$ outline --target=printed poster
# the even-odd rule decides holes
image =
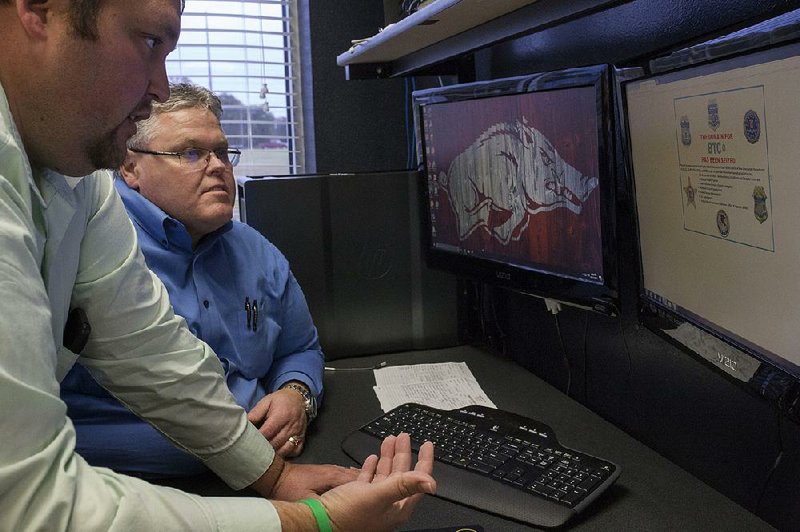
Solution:
[[[768,157],[767,129],[763,85],[679,98],[674,99],[675,119],[678,142],[679,171],[684,225],[684,229],[769,251],[774,251],[773,222]]]

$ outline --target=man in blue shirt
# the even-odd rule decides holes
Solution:
[[[321,395],[324,358],[304,296],[283,255],[253,228],[231,219],[235,193],[233,169],[241,154],[229,147],[219,121],[222,111],[219,99],[204,88],[187,84],[172,85],[169,100],[154,104],[150,118],[139,123],[137,134],[128,141],[128,154],[114,183],[134,224],[146,262],[165,284],[176,313],[184,317],[193,333],[211,346],[221,360],[227,383],[238,403],[248,411],[248,417],[282,456],[296,456],[302,451],[307,425],[314,418]],[[207,470],[196,458],[178,448],[100,387],[84,368],[76,365],[62,383],[62,395],[77,431],[77,451],[92,464],[150,477],[193,475]]]

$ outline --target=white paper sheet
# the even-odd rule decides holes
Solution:
[[[448,363],[396,366],[373,370],[377,384],[374,388],[384,413],[404,403],[413,402],[441,409],[449,410],[475,404],[496,408],[477,382],[465,363]]]

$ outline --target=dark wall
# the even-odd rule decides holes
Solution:
[[[406,169],[405,94],[405,79],[393,79],[358,81],[346,81],[344,70],[336,64],[336,57],[349,49],[351,40],[375,35],[384,24],[383,2],[373,0],[301,0],[300,10],[307,13],[310,30],[310,49],[308,53],[312,68],[312,80],[304,80],[304,85],[312,89],[305,94],[312,99],[304,102],[308,113],[313,112],[312,134],[316,165],[307,165],[309,172],[329,173],[338,172],[362,172]]]
[[[489,287],[477,291],[488,320],[474,320],[480,330],[469,332],[475,337],[491,337],[492,344],[523,365],[745,507],[782,529],[796,529],[800,514],[800,427],[777,413],[771,403],[638,325],[636,312],[637,292],[637,256],[630,191],[623,175],[619,176],[617,205],[620,254],[627,259],[620,263],[622,317],[610,318],[567,307],[554,318],[541,300]],[[644,65],[652,57],[768,18],[800,6],[800,0],[636,0],[623,2],[610,9],[541,32],[496,45],[475,55],[475,75],[481,80],[589,64],[608,63],[624,66]],[[371,36],[383,22],[382,2],[371,0],[322,2],[308,1],[313,69],[313,110],[318,172],[364,171],[396,169],[406,166],[404,79],[346,81],[334,58],[349,47],[350,39]]]

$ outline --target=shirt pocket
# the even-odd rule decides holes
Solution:
[[[281,329],[264,300],[256,300],[255,303],[251,302],[251,313],[249,321],[245,318],[244,326],[239,349],[238,347],[239,362],[238,366],[245,377],[251,379],[259,379],[265,377],[270,370],[275,358]]]

